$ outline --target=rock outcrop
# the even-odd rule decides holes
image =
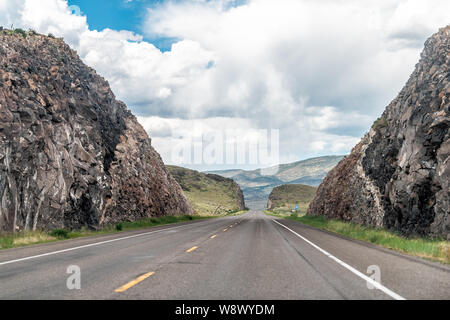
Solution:
[[[421,58],[409,80],[397,97],[386,109],[382,116],[374,124],[370,131],[354,149],[351,154],[340,162],[327,176],[319,188],[315,199],[309,207],[309,213],[333,218],[337,218],[377,227],[385,227],[396,230],[407,236],[413,235],[442,237],[450,239],[450,187],[450,142],[449,137],[450,109],[450,26],[446,26],[427,40]]]
[[[123,221],[131,221],[152,216],[183,214],[191,214],[192,210],[177,183],[168,172],[146,133],[136,119],[122,102],[116,100],[107,82],[82,62],[78,56],[63,40],[31,33],[25,34],[4,30],[0,34],[0,231],[87,227],[95,229],[107,224]]]

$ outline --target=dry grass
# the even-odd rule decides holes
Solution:
[[[40,232],[34,232],[30,233],[27,233],[20,237],[14,238],[13,242],[13,246],[16,247],[24,246],[33,244],[40,243],[48,242],[56,240],[56,238],[48,235],[48,234]]]
[[[213,217],[199,216],[182,215],[180,216],[169,216],[155,217],[132,222],[124,222],[113,225],[109,225],[98,231],[83,230],[64,230],[60,229],[49,232],[38,231],[22,232],[14,234],[0,234],[0,250],[51,242],[61,240],[70,239],[116,233],[117,232],[134,230],[147,228],[156,226],[202,219],[212,218]]]
[[[386,248],[427,259],[441,262],[446,264],[450,264],[450,242],[440,239],[416,238],[407,238],[402,236],[395,232],[384,229],[378,229],[360,225],[353,223],[330,219],[326,219],[322,216],[298,215],[292,214],[290,215],[277,215],[284,218],[294,220],[307,225],[333,232],[355,239],[372,243]],[[270,214],[277,214],[274,212],[267,212]]]

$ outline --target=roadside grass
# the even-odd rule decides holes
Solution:
[[[0,250],[58,241],[86,237],[117,233],[119,232],[136,230],[163,225],[196,220],[216,218],[214,216],[183,215],[179,216],[170,216],[154,217],[132,222],[123,222],[106,226],[102,229],[97,231],[84,229],[78,230],[74,230],[58,229],[47,232],[43,231],[30,231],[11,234],[0,234]],[[218,217],[222,217],[225,215],[217,216]]]
[[[384,229],[380,229],[359,225],[354,223],[331,219],[327,219],[322,216],[301,215],[291,214],[277,214],[273,212],[267,211],[265,213],[275,216],[300,222],[300,223],[346,236],[355,239],[379,245],[386,248],[427,259],[442,262],[450,265],[450,242],[441,239],[419,238],[407,238],[402,236],[395,232]]]

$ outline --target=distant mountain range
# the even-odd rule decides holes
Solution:
[[[269,195],[275,187],[286,184],[301,184],[318,187],[329,171],[339,163],[345,156],[324,156],[300,161],[288,164],[282,164],[277,167],[274,167],[249,171],[236,169],[232,170],[214,171],[207,172],[231,178],[239,184],[243,191],[246,203],[251,208],[264,208],[267,203]],[[265,173],[271,173],[266,176]]]

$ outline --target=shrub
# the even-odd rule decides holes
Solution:
[[[56,37],[51,33],[49,33],[48,36],[49,37],[54,39]]]
[[[4,236],[6,237],[0,237],[0,248],[4,249],[7,248],[12,248],[14,244],[14,240],[12,236],[7,236],[9,237]]]
[[[25,39],[27,36],[26,30],[25,32],[23,29],[18,28],[14,30],[14,31],[15,34],[19,34],[23,36]]]
[[[61,229],[55,229],[49,233],[49,235],[60,239],[68,239],[69,237],[69,232],[67,230]]]
[[[123,229],[123,224],[122,223],[118,223],[117,225],[116,223],[115,229],[118,231],[122,231]]]

